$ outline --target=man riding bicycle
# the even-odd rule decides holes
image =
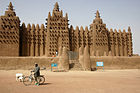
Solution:
[[[44,75],[40,75],[40,66],[39,68],[38,64],[35,63],[35,67],[33,71],[32,70],[31,73],[29,76],[24,76],[23,80],[23,84],[26,86],[31,85],[33,81],[35,81],[35,85],[40,86],[38,85],[44,84],[45,80],[45,79]],[[35,73],[33,74],[32,72],[33,72]],[[34,75],[34,77],[32,76]]]
[[[35,81],[36,81],[35,85],[39,86],[39,82],[37,78],[40,76],[40,68],[36,62],[35,65],[35,69],[31,72],[34,72]]]

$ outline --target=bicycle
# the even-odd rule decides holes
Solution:
[[[24,76],[23,79],[23,84],[26,86],[31,85],[34,80],[34,84],[35,83],[35,79],[32,73],[32,70],[30,76]],[[37,79],[39,83],[39,85],[43,84],[45,82],[45,78],[44,75],[39,75],[41,76],[37,77]]]

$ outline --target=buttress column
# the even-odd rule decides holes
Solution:
[[[32,24],[31,33],[31,43],[30,48],[31,46],[30,50],[30,54],[31,56],[35,56],[34,53],[35,48],[34,45],[35,44],[34,39],[35,26],[36,25]]]
[[[27,26],[27,56],[31,56],[31,25],[29,23]]]
[[[128,56],[128,52],[127,49],[128,51],[127,40],[127,35],[124,29],[123,31],[123,35],[124,41],[123,39],[124,43],[124,56]]]
[[[132,43],[132,36],[131,29],[132,28],[128,27],[128,31],[127,35],[128,39],[128,54],[129,56],[133,56],[133,52]]]
[[[35,36],[35,56],[39,56],[39,37],[40,39],[39,35],[40,27],[39,29],[39,24],[36,25]]]
[[[118,33],[116,29],[115,30],[115,46],[116,56],[119,56],[119,46],[118,37]]]

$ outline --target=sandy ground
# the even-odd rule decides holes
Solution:
[[[80,72],[73,71],[69,72],[59,72],[41,71],[41,74],[44,74],[46,79],[46,81],[44,85],[37,86],[33,85],[28,86],[24,86],[22,82],[16,82],[15,78],[15,74],[18,73],[22,73],[26,75],[30,75],[30,71],[18,70],[0,70],[0,93],[140,93],[140,70],[135,69],[133,70],[106,70],[103,72],[104,71],[85,72],[84,71]]]

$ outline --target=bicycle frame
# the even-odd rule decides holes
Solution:
[[[31,80],[35,80],[34,79],[32,72],[31,73],[29,77]]]
[[[25,76],[23,80],[24,85],[27,85],[25,86],[30,85],[31,85],[32,81],[33,82],[35,83],[35,79],[31,71],[31,74],[29,76]],[[44,75],[40,75],[38,78],[40,84],[43,84],[45,82],[45,78]]]

